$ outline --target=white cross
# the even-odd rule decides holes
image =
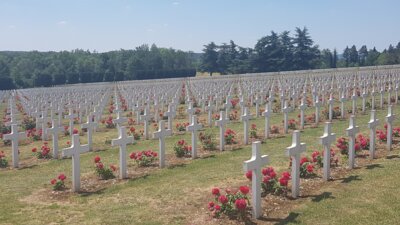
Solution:
[[[329,109],[329,121],[332,121],[333,117],[333,107],[334,101],[332,93],[331,92],[330,97],[328,101]]]
[[[375,92],[375,88],[374,83],[372,88],[371,95],[371,106],[372,110],[375,110],[375,97],[377,94],[376,90]]]
[[[344,119],[345,117],[345,111],[344,106],[345,108],[344,104],[347,100],[347,97],[346,99],[345,95],[343,91],[341,98],[340,97],[341,107],[341,118]]]
[[[256,109],[256,118],[260,117],[259,116],[259,104],[261,103],[261,99],[257,96],[259,95],[256,95],[256,101],[255,99]]]
[[[229,111],[232,105],[230,100],[231,96],[229,94],[226,98],[226,103],[224,104],[225,108],[226,117],[229,117]]]
[[[379,124],[380,123],[379,119],[376,118],[376,112],[375,110],[371,110],[370,120],[368,123],[368,127],[370,130],[370,143],[369,150],[371,159],[373,159],[375,156],[375,136],[376,128]]]
[[[169,117],[168,118],[168,129],[171,130],[172,130],[172,119],[175,117],[176,113],[173,106],[170,103],[168,106],[168,110],[169,111],[165,112],[165,116]]]
[[[284,109],[283,107],[282,111],[284,114],[284,131],[286,135],[288,132],[288,114],[291,110],[291,107],[288,107],[287,101],[285,101],[284,104]]]
[[[191,131],[192,135],[191,134],[192,150],[192,159],[195,159],[197,156],[197,131],[201,129],[202,128],[202,124],[198,124],[197,121],[197,116],[193,115],[195,116],[192,116],[192,123],[188,126],[186,127],[187,131]]]
[[[366,99],[368,96],[369,95],[365,92],[365,88],[361,96],[362,98],[362,110],[363,114],[365,111],[366,103]]]
[[[300,113],[300,125],[301,129],[304,129],[304,112],[307,107],[307,106],[308,105],[304,104],[304,98],[301,99],[301,104],[299,105]]]
[[[244,144],[247,145],[248,143],[249,135],[248,137],[249,124],[249,120],[252,119],[252,115],[249,112],[249,111],[248,107],[245,107],[244,112],[244,113],[241,117],[242,120],[244,124]]]
[[[80,145],[79,135],[77,134],[73,134],[72,139],[72,143],[71,147],[63,149],[62,152],[62,157],[67,157],[72,156],[72,186],[73,184],[72,190],[77,193],[80,189],[80,153],[84,153],[89,151],[89,147],[86,143],[86,145]]]
[[[331,158],[330,160],[331,155],[330,150],[331,143],[334,142],[336,138],[336,134],[331,132],[331,127],[332,123],[330,122],[326,122],[325,125],[324,132],[323,136],[320,137],[320,142],[323,146],[324,148],[323,167],[323,178],[326,182],[327,181],[330,179],[330,164]]]
[[[208,107],[207,105],[206,109],[208,112],[208,123],[209,127],[212,127],[212,112],[214,107],[213,106],[211,103],[211,99],[208,103]]]
[[[52,135],[53,145],[53,158],[57,159],[58,157],[58,135],[60,131],[61,133],[64,129],[63,127],[58,125],[58,121],[57,119],[53,119],[52,122],[52,126],[51,128],[47,128],[47,132],[51,134]]]
[[[42,123],[42,140],[45,141],[47,140],[47,123],[48,119],[47,114],[47,109],[45,109],[42,113],[42,119],[41,117],[42,121],[41,119]]]
[[[26,137],[26,133],[24,132],[18,132],[18,125],[16,124],[11,124],[11,132],[10,134],[6,134],[3,136],[3,140],[11,140],[12,146],[12,154],[13,166],[14,168],[18,168],[19,166],[19,158],[18,141],[21,139],[25,139]]]
[[[356,136],[359,131],[359,127],[357,125],[356,127],[355,117],[353,114],[350,118],[350,121],[349,128],[346,129],[346,132],[349,137],[349,145],[348,149],[349,159],[349,168],[352,169],[354,168],[355,160],[355,140]]]
[[[193,103],[191,102],[189,102],[189,106],[187,110],[185,111],[188,113],[189,117],[189,123],[193,122],[191,120],[193,115],[195,111],[195,109],[193,107]]]
[[[292,161],[292,170],[291,174],[292,180],[292,197],[296,199],[299,195],[300,179],[300,161],[301,153],[306,151],[306,144],[304,143],[300,143],[300,131],[296,130],[293,133],[292,142],[292,146],[288,147],[286,151],[287,155],[291,157]]]
[[[81,128],[86,128],[87,130],[88,137],[88,141],[89,149],[92,150],[92,137],[94,129],[96,129],[98,126],[99,125],[95,122],[93,122],[92,117],[90,114],[88,117],[87,115],[87,122],[81,125]]]
[[[113,120],[113,123],[118,125],[116,126],[119,127],[122,125],[122,124],[127,122],[127,118],[122,116],[121,113],[122,115],[122,111],[118,111],[117,114],[117,118]]]
[[[358,97],[355,93],[355,90],[353,90],[353,94],[351,98],[352,100],[352,114],[355,115],[356,111],[355,113],[356,109],[356,101]]]
[[[146,140],[149,139],[148,132],[149,128],[148,130],[149,121],[151,118],[151,116],[148,111],[148,109],[146,106],[144,113],[145,114],[140,116],[140,117],[143,122],[144,120],[144,135]]]
[[[69,130],[71,136],[73,133],[73,129],[74,119],[78,116],[75,114],[73,114],[73,110],[71,107],[69,110],[69,114],[64,117],[67,119],[69,119]]]
[[[382,85],[379,94],[380,92],[380,107],[382,110],[383,106],[383,102],[384,104],[383,100],[383,96],[385,92],[384,88]]]
[[[265,110],[262,115],[263,116],[265,117],[265,129],[264,127],[265,133],[265,138],[269,138],[270,128],[270,118],[271,112],[269,104],[266,104]]]
[[[314,105],[315,105],[315,111],[316,109],[315,114],[315,122],[317,126],[318,126],[320,118],[319,120],[319,116],[321,103],[319,100],[319,99],[318,95],[316,101]]]
[[[111,141],[112,146],[119,146],[120,158],[119,160],[120,164],[120,179],[124,179],[127,178],[126,159],[126,145],[134,142],[134,140],[133,136],[127,136],[126,127],[122,126],[120,126],[119,129],[119,137],[116,139],[112,139],[112,143]]]
[[[224,150],[225,140],[224,138],[225,126],[228,122],[228,121],[224,112],[222,111],[220,111],[220,119],[216,121],[216,126],[219,126],[220,134],[220,151],[222,151]]]
[[[388,105],[388,113],[386,117],[385,116],[387,127],[387,148],[389,151],[392,150],[392,129],[393,121],[394,121],[396,117],[395,114],[392,113],[392,104]]]
[[[167,136],[171,136],[172,134],[172,130],[170,129],[165,130],[165,121],[161,120],[160,122],[159,120],[159,127],[158,131],[153,133],[153,137],[159,139],[159,167],[161,168],[165,167],[165,137]]]
[[[262,178],[261,170],[262,166],[268,163],[269,159],[268,155],[261,155],[260,151],[261,147],[261,141],[257,141],[252,143],[252,155],[251,159],[244,162],[243,167],[245,172],[252,171],[252,194],[253,214],[253,218],[257,219],[261,216],[262,212],[261,207],[261,183],[262,181],[261,176]]]

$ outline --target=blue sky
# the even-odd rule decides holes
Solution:
[[[30,50],[49,51],[70,50],[78,48],[94,50],[101,52],[120,49],[131,49],[144,43],[150,44],[155,43],[160,47],[169,47],[197,52],[201,52],[203,45],[213,41],[219,44],[233,39],[239,46],[254,47],[257,40],[274,30],[279,33],[285,30],[294,31],[295,27],[307,26],[314,41],[322,48],[336,48],[341,52],[348,45],[356,44],[358,48],[365,43],[369,49],[374,46],[381,50],[392,44],[396,45],[400,40],[400,0],[256,0],[130,0],[0,0],[0,50]]]

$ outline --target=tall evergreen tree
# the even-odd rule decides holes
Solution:
[[[217,62],[218,58],[217,45],[213,42],[212,42],[207,45],[204,45],[201,67],[203,71],[205,71],[209,72],[212,77],[212,73],[218,71],[218,66]]]
[[[311,69],[315,68],[319,55],[319,53],[318,46],[313,46],[314,43],[310,36],[306,27],[302,29],[296,27],[295,34],[293,41],[295,47],[294,48],[294,69],[302,70],[305,69]]]

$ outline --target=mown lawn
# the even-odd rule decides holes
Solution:
[[[138,176],[133,175],[138,170],[130,159],[128,160],[130,179],[121,182],[115,179],[113,185],[107,185],[97,191],[66,195],[62,198],[50,199],[52,195],[49,181],[62,172],[66,173],[68,180],[67,186],[71,187],[71,159],[42,161],[34,159],[30,150],[33,146],[40,147],[41,142],[21,146],[21,161],[26,166],[19,169],[0,169],[0,224],[186,224],[219,223],[210,219],[206,207],[207,202],[211,199],[210,191],[212,187],[236,187],[243,184],[249,184],[243,174],[242,163],[251,157],[250,145],[221,153],[217,151],[208,153],[202,158],[194,160],[188,159],[179,162],[167,161],[168,167],[160,170],[155,168]],[[354,170],[348,177],[354,176],[358,178],[345,183],[335,181],[323,186],[320,193],[331,193],[329,198],[318,201],[307,198],[286,218],[281,218],[275,221],[262,220],[258,223],[271,223],[334,224],[395,224],[399,217],[399,194],[397,190],[400,180],[396,179],[400,161],[395,157],[391,159],[378,159],[370,169],[364,168]],[[105,164],[118,164],[118,149],[105,144],[105,140],[117,137],[116,129],[95,133],[94,140],[96,152],[81,154],[82,184],[94,176],[93,156],[100,155]],[[270,163],[280,171],[287,170],[288,158],[285,154],[285,148],[291,144],[291,134],[284,137],[269,139],[262,146],[262,153],[270,155]],[[318,138],[323,132],[323,123],[317,128],[308,128],[302,132],[301,140],[307,144],[307,154],[322,148],[318,143]],[[128,147],[128,153],[148,149],[158,150],[158,140],[140,141]],[[167,138],[167,159],[173,159],[173,146],[180,138],[190,142],[190,133]],[[345,129],[348,125],[348,121],[334,120],[333,131],[339,137],[345,135]],[[357,121],[363,134],[368,134],[367,123],[369,116],[358,114]],[[234,122],[227,126],[236,131],[240,140],[242,138],[243,128],[242,123]],[[264,119],[260,118],[250,121],[258,126],[259,135],[263,135]],[[282,114],[273,114],[271,125],[281,125]],[[387,110],[378,110],[378,118],[383,122]],[[70,137],[63,137],[59,144],[65,148]],[[0,150],[5,150],[10,163],[10,147],[1,146]],[[218,136],[218,128],[205,128]],[[288,117],[297,119],[297,111]],[[400,110],[397,106],[393,112],[399,114]],[[310,108],[306,114],[311,114],[314,110]],[[85,144],[85,138],[81,136],[81,141]],[[187,121],[186,117],[177,121]],[[344,167],[348,161],[342,161]],[[398,149],[393,152],[398,155]],[[141,125],[135,128],[142,129]],[[264,204],[263,207],[272,207]],[[398,120],[395,125],[400,125]],[[382,122],[380,128],[384,128]]]

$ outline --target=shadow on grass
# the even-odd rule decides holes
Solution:
[[[377,168],[383,168],[385,167],[380,164],[370,164],[372,165],[367,165],[366,168],[367,169],[369,170]]]
[[[84,191],[84,190],[77,193],[82,197],[88,197],[94,195],[99,195],[104,193],[104,190],[107,188],[103,188],[95,191]]]
[[[386,156],[386,159],[396,159],[400,158],[400,155],[390,155]]]
[[[214,158],[217,156],[213,154],[211,155],[210,155],[199,157],[202,159]]]
[[[345,178],[338,179],[343,181],[340,183],[349,183],[355,181],[361,181],[362,179],[357,175],[353,175]]]
[[[32,164],[34,165],[25,166],[18,168],[18,170],[22,170],[34,168],[38,166],[37,164]]]
[[[329,199],[336,199],[334,198],[336,197],[332,196],[332,192],[325,192],[321,193],[322,194],[312,196],[312,202],[321,202],[322,200]]]
[[[188,165],[184,163],[180,163],[182,164],[171,165],[166,168],[170,169],[179,168],[183,168],[187,166]]]
[[[268,218],[262,217],[257,220],[273,223],[276,225],[283,225],[291,223],[301,223],[295,219],[301,214],[293,212],[292,212],[291,211],[287,217],[282,219],[280,218]],[[259,224],[251,221],[250,221],[246,221],[245,224],[248,225]]]

